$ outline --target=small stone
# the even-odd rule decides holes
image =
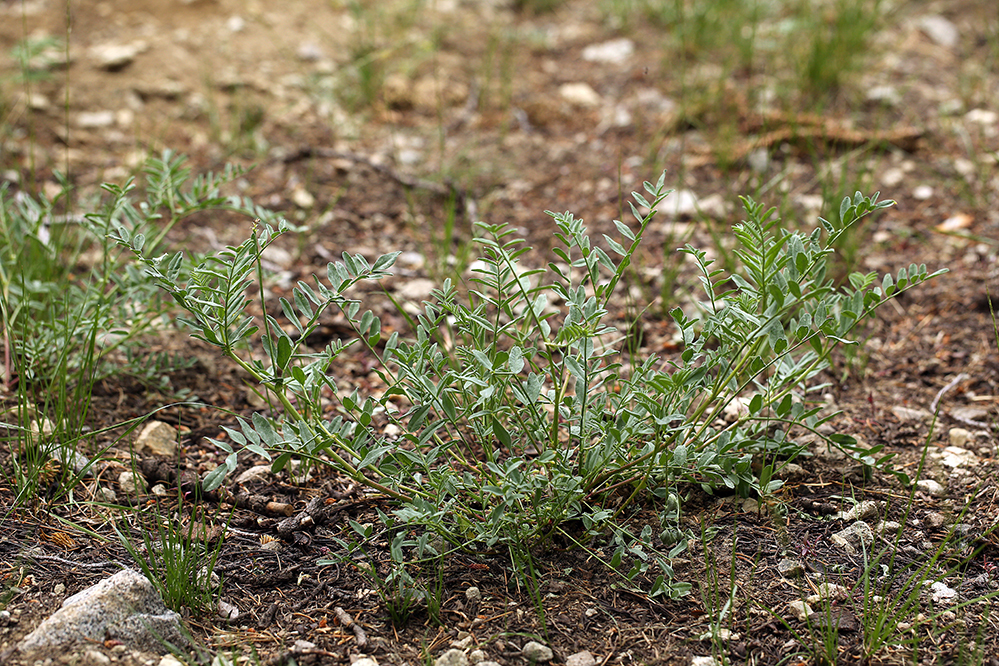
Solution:
[[[464,651],[466,649],[473,643],[474,637],[470,635],[467,635],[463,637],[452,641],[451,646]]]
[[[902,422],[915,422],[927,419],[930,415],[927,411],[920,409],[913,409],[898,405],[891,407],[892,413]]]
[[[865,520],[877,517],[880,507],[879,503],[875,501],[866,500],[860,502],[848,511],[842,514],[841,518],[844,520]]]
[[[530,661],[536,663],[549,661],[554,657],[552,650],[546,646],[534,641],[529,641],[522,649],[523,656]]]
[[[866,97],[869,101],[881,103],[890,106],[896,106],[901,103],[901,97],[896,87],[887,85],[875,86],[868,89],[866,93]]]
[[[769,151],[765,148],[759,148],[750,152],[747,156],[747,161],[751,169],[757,173],[764,173],[769,169],[771,162]]]
[[[965,116],[965,120],[970,123],[980,124],[988,128],[995,128],[999,121],[999,113],[993,111],[982,109],[971,109]]]
[[[104,44],[91,47],[90,56],[99,68],[111,71],[118,71],[130,65],[138,55],[148,49],[148,44],[144,41],[140,40],[129,44]]]
[[[145,481],[140,475],[129,470],[121,473],[118,478],[118,482],[120,490],[127,495],[135,495],[145,490]]]
[[[805,602],[801,600],[796,600],[789,603],[789,609],[792,613],[794,617],[801,621],[805,621],[813,612],[810,606]]]
[[[942,496],[946,494],[946,488],[936,481],[931,479],[921,479],[915,483],[917,489],[932,496]]]
[[[634,52],[635,45],[632,40],[625,38],[611,40],[598,44],[593,44],[583,48],[582,55],[583,60],[590,62],[613,64],[623,64]]]
[[[570,104],[574,106],[586,108],[594,108],[600,106],[602,99],[598,93],[588,84],[584,82],[577,83],[567,83],[560,86],[558,92],[561,98]]]
[[[470,652],[468,656],[469,662],[474,665],[479,664],[486,661],[488,657],[487,653],[485,651],[476,649]]]
[[[788,558],[783,558],[777,565],[778,572],[783,576],[789,578],[796,578],[802,576],[805,572],[803,564],[799,560]]]
[[[245,28],[246,22],[242,17],[234,15],[228,18],[225,25],[230,32],[237,33],[243,31]]]
[[[60,596],[64,594],[66,589],[65,584],[60,582],[56,584],[53,588],[53,595]]]
[[[873,541],[873,532],[868,524],[862,521],[857,521],[845,529],[833,534],[830,538],[832,542],[840,546],[850,554],[855,554],[862,548],[867,548]]]
[[[75,122],[77,126],[86,129],[97,129],[111,127],[115,122],[115,115],[113,111],[105,110],[100,111],[84,112],[77,114]]]
[[[324,56],[324,54],[321,47],[314,42],[304,42],[297,49],[296,54],[299,59],[306,62],[313,62],[321,60]]]
[[[361,656],[352,662],[351,661],[351,666],[378,666],[378,663],[374,657]]]
[[[595,666],[596,660],[592,654],[588,651],[582,651],[569,656],[566,660],[566,666]]]
[[[87,650],[82,657],[82,663],[95,666],[103,666],[111,663],[110,657],[96,650]]]
[[[291,199],[294,204],[300,208],[305,209],[310,209],[314,206],[316,201],[314,196],[310,193],[302,186],[298,185],[292,190]]]
[[[952,468],[957,468],[972,465],[978,462],[977,456],[972,452],[960,447],[954,446],[947,446],[940,455],[941,462],[945,465]]]
[[[473,586],[466,589],[465,593],[466,599],[470,602],[476,602],[480,601],[482,597],[481,592],[478,587]]]
[[[950,600],[957,596],[957,591],[953,589],[941,582],[933,582],[930,587],[932,592],[932,600],[937,603]]]
[[[235,479],[235,483],[240,485],[267,480],[271,474],[271,465],[256,465],[244,471]]]
[[[159,483],[151,487],[151,493],[156,496],[164,497],[170,494],[165,484]]]
[[[933,187],[926,185],[921,185],[914,188],[912,196],[918,200],[925,200],[930,199],[934,193]]]
[[[691,666],[718,666],[718,662],[716,661],[714,657],[708,656],[693,656],[691,660]]]
[[[404,281],[398,289],[397,294],[401,300],[419,302],[428,299],[431,295],[432,291],[437,287],[436,283],[432,280],[424,278],[415,278],[413,279]]]
[[[167,654],[162,657],[158,663],[158,666],[186,666],[172,654]]]
[[[815,604],[825,600],[832,601],[843,601],[849,598],[850,594],[848,589],[839,585],[828,583],[824,583],[818,586],[818,593],[811,595],[806,598],[806,602],[810,604]]]
[[[942,526],[946,523],[946,517],[941,512],[930,512],[924,517],[923,521],[926,526],[932,528],[938,528]]]
[[[467,666],[469,662],[462,650],[453,648],[448,650],[436,658],[435,662],[435,666]]]
[[[114,490],[108,487],[102,486],[97,488],[95,495],[98,500],[106,503],[113,504],[117,502],[117,496]]]
[[[240,613],[238,608],[232,604],[220,599],[217,605],[218,611],[218,615],[220,618],[230,622],[236,620],[239,616]]]
[[[923,16],[919,21],[919,28],[935,43],[946,48],[952,48],[957,45],[959,38],[959,31],[955,24],[943,16],[935,15]]]
[[[135,441],[135,448],[140,451],[158,456],[171,457],[176,456],[177,444],[177,432],[173,427],[166,423],[159,421],[152,421],[147,423]]]

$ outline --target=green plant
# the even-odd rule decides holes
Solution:
[[[440,611],[443,600],[443,571],[439,563],[444,553],[439,553],[431,543],[430,534],[425,532],[415,539],[404,529],[400,529],[391,538],[386,573],[380,572],[378,563],[368,556],[362,543],[334,538],[340,547],[336,560],[317,560],[318,566],[342,563],[356,568],[374,587],[395,626],[400,628],[405,626],[421,603],[425,605],[428,615],[437,624],[441,623]],[[370,542],[374,537],[374,527],[371,523],[363,525],[351,520],[348,525],[363,542]],[[437,563],[434,581],[430,583],[412,575],[411,571],[431,562]],[[390,532],[393,528],[394,520],[379,511],[380,518]],[[412,559],[407,559],[406,548],[411,551]]]
[[[688,245],[684,250],[699,269],[705,301],[687,313],[678,306],[671,311],[685,344],[679,359],[650,358],[625,372],[616,358],[621,337],[603,318],[659,203],[667,196],[664,173],[657,184],[645,183],[651,201],[635,192],[637,231],[616,221],[620,242],[606,235],[597,245],[572,213],[553,213],[556,246],[547,270],[520,265],[529,248],[505,226],[479,224],[481,255],[466,303],[447,279],[415,317],[413,337],[405,340],[397,331],[382,342],[380,320],[345,293],[357,283],[385,276],[396,254],[369,261],[349,253],[327,267],[325,280],[300,281],[277,315],[265,307],[259,320],[250,314],[246,287],[260,278],[259,253],[283,231],[264,224],[245,241],[189,268],[182,253],[150,258],[143,253],[143,238],[118,225],[113,238],[130,249],[148,273],[188,312],[197,337],[215,346],[250,375],[284,415],[278,419],[258,414],[226,430],[232,443],[218,442],[228,459],[205,479],[206,489],[219,485],[244,451],[272,460],[273,470],[282,470],[293,457],[327,466],[393,499],[395,521],[436,534],[452,547],[519,550],[543,543],[570,521],[589,520],[592,535],[611,530],[638,500],[651,494],[666,498],[679,483],[697,483],[709,492],[725,486],[743,495],[772,492],[780,486],[768,464],[759,477],[752,470],[753,455],[792,458],[800,449],[791,438],[792,427],[814,431],[826,421],[808,398],[835,348],[850,343],[857,327],[887,300],[937,274],[915,265],[890,276],[851,274],[849,287],[838,288],[827,278],[827,260],[837,239],[857,220],[890,204],[858,194],[841,202],[838,226],[825,220],[809,235],[783,229],[773,211],[745,198],[746,220],[734,228],[741,270],[730,274],[713,268],[705,253]],[[327,372],[345,346],[360,343],[380,359],[379,372],[388,389],[378,397],[342,392]],[[342,310],[357,336],[316,351],[303,347],[326,308]],[[888,466],[891,456],[860,447],[847,435],[831,435],[827,440],[865,464]],[[399,442],[388,442],[373,425],[376,412],[402,429]],[[319,402],[325,388],[339,401],[339,414],[327,420]],[[663,562],[658,592],[675,592],[671,569]],[[280,314],[297,331],[293,337],[281,327]],[[739,417],[726,421],[721,416],[735,406]],[[259,352],[249,347],[259,329]]]
[[[70,187],[60,176],[62,190],[54,197],[21,192],[11,197],[7,184],[0,185],[0,336],[3,342],[3,383],[17,394],[17,403],[3,418],[15,421],[11,441],[12,460],[7,469],[18,493],[18,502],[66,496],[93,459],[78,461],[95,434],[86,432],[93,385],[100,380],[133,376],[141,382],[169,390],[168,373],[187,362],[175,355],[149,353],[144,341],[169,324],[174,305],[152,280],[133,265],[120,266],[109,233],[115,225],[124,224],[147,239],[146,246],[154,252],[169,232],[185,217],[208,210],[233,209],[273,219],[272,215],[238,199],[221,195],[221,188],[241,173],[230,167],[220,176],[210,174],[192,179],[183,159],[168,151],[146,163],[146,198],[136,203],[131,182],[124,187],[105,185],[106,202],[80,218],[59,213],[69,197]]]
[[[215,607],[215,600],[222,583],[215,569],[223,541],[220,535],[213,532],[211,521],[204,511],[193,510],[185,521],[184,510],[184,497],[178,487],[177,508],[165,516],[158,504],[152,512],[146,507],[136,511],[135,519],[138,524],[126,535],[118,525],[112,525],[123,545],[159,593],[168,607],[179,612],[183,607],[198,613],[210,613]],[[219,524],[227,524],[230,516],[226,516]],[[136,541],[134,530],[140,535]]]

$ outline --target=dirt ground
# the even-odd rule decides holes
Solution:
[[[999,389],[999,355],[986,292],[998,294],[999,200],[999,13],[993,0],[881,3],[884,15],[864,66],[815,105],[792,95],[768,107],[763,90],[780,89],[768,67],[721,76],[713,64],[674,58],[662,28],[646,21],[615,22],[602,3],[567,1],[546,12],[499,0],[378,3],[126,0],[113,2],[0,1],[0,176],[16,189],[55,191],[54,171],[68,173],[81,205],[98,195],[97,185],[134,176],[147,156],[167,148],[188,155],[195,171],[221,170],[228,161],[247,166],[238,191],[308,229],[287,244],[282,269],[292,280],[309,275],[345,250],[367,255],[404,250],[391,289],[448,274],[471,232],[471,219],[510,223],[543,253],[552,235],[547,210],[572,210],[599,233],[625,214],[627,194],[664,171],[675,194],[646,241],[634,294],[657,300],[642,317],[645,353],[669,353],[673,333],[664,306],[691,299],[693,284],[662,282],[674,248],[686,241],[707,248],[740,217],[737,195],[748,193],[807,225],[857,188],[897,200],[896,206],[873,219],[841,259],[851,269],[886,271],[915,262],[951,271],[885,309],[858,361],[838,363],[830,398],[843,413],[838,424],[871,445],[883,444],[913,471],[928,437],[934,453],[957,441],[974,459],[959,470],[935,462],[930,473],[948,489],[942,497],[919,491],[907,515],[908,492],[888,475],[858,476],[835,457],[813,455],[779,493],[785,514],[691,491],[684,521],[696,533],[706,521],[718,529],[704,549],[699,542],[674,563],[678,579],[695,582],[694,593],[676,601],[654,599],[620,585],[604,566],[573,550],[539,553],[546,635],[530,595],[515,585],[503,554],[458,556],[443,564],[443,626],[420,613],[404,627],[394,627],[369,582],[349,567],[317,567],[348,519],[370,522],[380,500],[346,494],[343,481],[323,472],[303,487],[283,477],[254,485],[251,491],[302,511],[317,494],[331,500],[306,538],[287,538],[278,551],[261,547],[274,533],[277,517],[239,508],[220,552],[224,600],[238,608],[238,619],[190,618],[192,633],[212,650],[256,651],[262,663],[349,663],[364,654],[383,664],[426,663],[453,646],[477,647],[499,664],[526,664],[520,649],[532,637],[550,646],[558,663],[587,650],[598,664],[686,664],[713,651],[703,637],[713,616],[711,571],[731,575],[738,587],[717,663],[808,664],[805,623],[778,619],[803,591],[776,568],[789,555],[852,586],[861,562],[833,546],[828,537],[845,525],[828,517],[862,499],[877,500],[883,519],[909,518],[902,542],[910,565],[958,526],[981,537],[967,548],[971,559],[946,581],[968,598],[999,589],[995,426]],[[68,596],[108,575],[129,557],[105,527],[105,541],[69,529],[49,515],[5,511],[0,561],[9,588],[0,651],[11,647]],[[888,647],[868,663],[999,664],[999,622],[989,601],[945,615],[916,652]],[[161,343],[196,357],[196,365],[171,377],[174,389],[189,388],[205,402],[248,415],[254,408],[239,375],[192,341],[180,338]],[[202,471],[215,453],[207,442],[229,418],[216,411],[172,407],[156,417],[182,428],[179,469]],[[136,386],[101,384],[92,411],[95,426],[116,423],[160,407],[165,397]],[[251,221],[196,217],[170,231],[169,245],[206,249],[244,240]],[[842,606],[838,663],[861,663],[862,619],[855,605]],[[26,39],[67,43],[34,55],[38,75],[28,96],[11,52]],[[94,647],[116,663],[156,663],[158,658],[109,646]],[[340,370],[346,382],[366,380],[366,359],[347,355]],[[2,652],[10,663],[71,663],[81,655],[45,655],[30,661]],[[589,47],[630,39],[626,55],[595,56]],[[336,617],[335,607],[344,608],[367,635],[366,646]],[[939,16],[957,31],[953,43],[933,30]],[[30,544],[48,553],[25,567],[22,552]],[[940,406],[940,420],[930,431],[930,406]],[[470,604],[464,590],[476,586],[482,601]]]

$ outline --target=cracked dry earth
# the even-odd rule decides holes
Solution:
[[[419,612],[404,627],[394,627],[370,582],[350,567],[322,565],[350,521],[375,523],[387,504],[321,469],[304,484],[282,475],[250,474],[205,508],[216,518],[236,504],[228,530],[214,529],[227,613],[187,617],[189,631],[211,651],[269,664],[430,663],[448,654],[519,666],[531,640],[550,648],[555,664],[814,664],[823,624],[839,624],[838,664],[999,664],[999,623],[988,595],[999,589],[996,442],[999,360],[986,289],[995,295],[999,230],[997,12],[993,1],[897,2],[885,8],[866,66],[826,98],[820,114],[803,105],[769,106],[763,91],[780,90],[782,70],[765,66],[720,76],[717,64],[672,59],[662,29],[642,21],[620,26],[595,2],[564,2],[551,13],[532,13],[505,2],[376,3],[135,0],[73,3],[0,1],[1,176],[12,189],[55,191],[54,170],[67,172],[83,202],[105,181],[124,182],[151,152],[170,148],[189,155],[194,170],[220,170],[228,160],[253,168],[237,182],[238,191],[308,227],[271,258],[289,281],[307,277],[345,249],[367,255],[404,250],[388,289],[402,302],[420,302],[477,220],[510,223],[528,237],[540,266],[552,232],[543,210],[572,210],[598,232],[611,232],[629,193],[664,170],[676,193],[662,210],[613,317],[628,326],[628,295],[684,303],[694,297],[683,266],[676,284],[662,288],[672,248],[686,240],[704,248],[740,217],[736,196],[747,192],[806,224],[857,186],[899,202],[865,226],[851,259],[860,270],[888,271],[913,262],[951,271],[884,309],[861,353],[836,364],[826,396],[839,430],[897,454],[900,467],[921,480],[912,492],[887,475],[862,469],[818,445],[783,471],[785,486],[771,498],[712,497],[689,487],[683,526],[695,538],[673,564],[678,579],[693,582],[693,593],[676,601],[650,597],[625,585],[590,554],[556,544],[536,554],[544,629],[530,592],[518,586],[503,552],[458,554],[441,562],[442,624]],[[4,506],[0,558],[4,587],[0,655],[11,664],[156,664],[161,657],[108,643],[27,656],[9,650],[67,597],[131,564],[103,509],[38,501],[15,509],[10,484],[0,489]],[[141,463],[149,488],[162,483],[168,495],[130,494],[118,477],[131,464],[123,442],[79,492],[168,510],[178,482],[207,471],[221,459],[210,442],[229,418],[217,410],[171,407],[155,415],[177,433],[176,453]],[[150,342],[195,360],[170,376],[171,387],[246,416],[259,407],[235,370],[178,333]],[[95,428],[124,421],[172,402],[169,397],[124,378],[96,386],[91,416]],[[170,231],[172,247],[218,248],[246,237],[249,221],[202,215]],[[906,618],[882,611],[900,623],[876,655],[863,654],[878,614],[865,580],[887,597],[924,585]],[[26,93],[9,52],[24,39],[68,38],[69,50],[50,50],[34,67],[44,74]],[[659,301],[641,315],[642,354],[675,355],[674,330]],[[336,371],[344,387],[379,388],[368,357],[343,355]],[[629,521],[659,525],[652,501]],[[888,547],[891,553],[864,577],[865,561]],[[387,560],[387,537],[373,542],[372,558]],[[442,221],[454,214],[455,238],[444,237]],[[385,327],[406,329],[386,306]],[[332,319],[324,336],[349,334]],[[372,85],[364,62],[382,66]]]

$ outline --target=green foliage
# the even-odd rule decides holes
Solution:
[[[437,535],[453,549],[506,549],[530,584],[530,550],[579,520],[589,542],[610,541],[613,568],[630,567],[628,580],[655,574],[654,593],[675,596],[686,591],[668,564],[687,544],[676,529],[679,518],[678,485],[695,482],[709,492],[725,487],[742,495],[771,493],[780,487],[773,462],[754,474],[753,455],[785,461],[800,453],[793,432],[816,431],[826,420],[809,398],[837,346],[856,344],[856,328],[887,300],[933,276],[924,266],[912,266],[893,276],[851,274],[849,286],[837,287],[827,275],[827,261],[838,238],[860,219],[891,204],[858,194],[841,202],[836,225],[825,220],[809,234],[784,230],[773,210],[744,198],[746,220],[735,227],[737,272],[714,268],[704,252],[688,245],[683,251],[698,269],[704,300],[687,313],[679,306],[670,311],[685,343],[679,358],[650,358],[626,368],[620,360],[621,335],[605,321],[611,299],[659,205],[667,195],[664,173],[656,184],[644,183],[650,199],[633,192],[635,228],[616,220],[617,236],[594,241],[572,213],[553,213],[555,246],[546,270],[521,264],[529,248],[507,226],[479,224],[481,253],[466,297],[447,279],[414,317],[411,338],[395,332],[382,342],[380,319],[345,293],[357,283],[386,276],[396,254],[383,255],[372,263],[349,253],[327,267],[325,278],[299,282],[280,310],[297,334],[288,335],[275,314],[251,315],[247,286],[261,278],[260,253],[285,230],[259,225],[248,240],[191,266],[181,254],[148,257],[142,237],[117,227],[114,239],[131,250],[151,277],[186,311],[195,336],[215,346],[258,382],[262,394],[281,407],[281,418],[257,414],[226,430],[230,442],[216,442],[228,459],[204,479],[206,489],[218,486],[244,453],[263,456],[277,472],[293,458],[325,465],[395,500],[394,522]],[[388,388],[380,397],[341,392],[327,372],[346,344],[360,343],[381,360],[377,370]],[[677,504],[663,528],[672,552],[649,557],[653,534],[627,535],[618,521],[631,507],[657,496]],[[317,353],[303,343],[330,307],[341,310],[355,331],[355,341],[332,343]],[[891,459],[878,448],[864,449],[847,435],[830,435],[828,441],[864,464],[888,467]],[[387,583],[401,616],[411,604],[402,574]],[[401,429],[400,441],[389,441],[372,423],[377,410]],[[337,416],[326,417],[319,398],[326,388],[340,401]]]
[[[145,508],[136,511],[137,526],[134,531],[113,526],[122,544],[162,597],[167,607],[179,612],[183,607],[200,614],[210,614],[215,608],[215,601],[222,582],[214,571],[223,541],[222,537],[211,532],[209,518],[202,512],[195,511],[187,521],[182,520],[184,501],[178,492],[178,509],[165,516],[158,506],[153,512]],[[227,524],[229,516],[225,516],[223,522]]]

